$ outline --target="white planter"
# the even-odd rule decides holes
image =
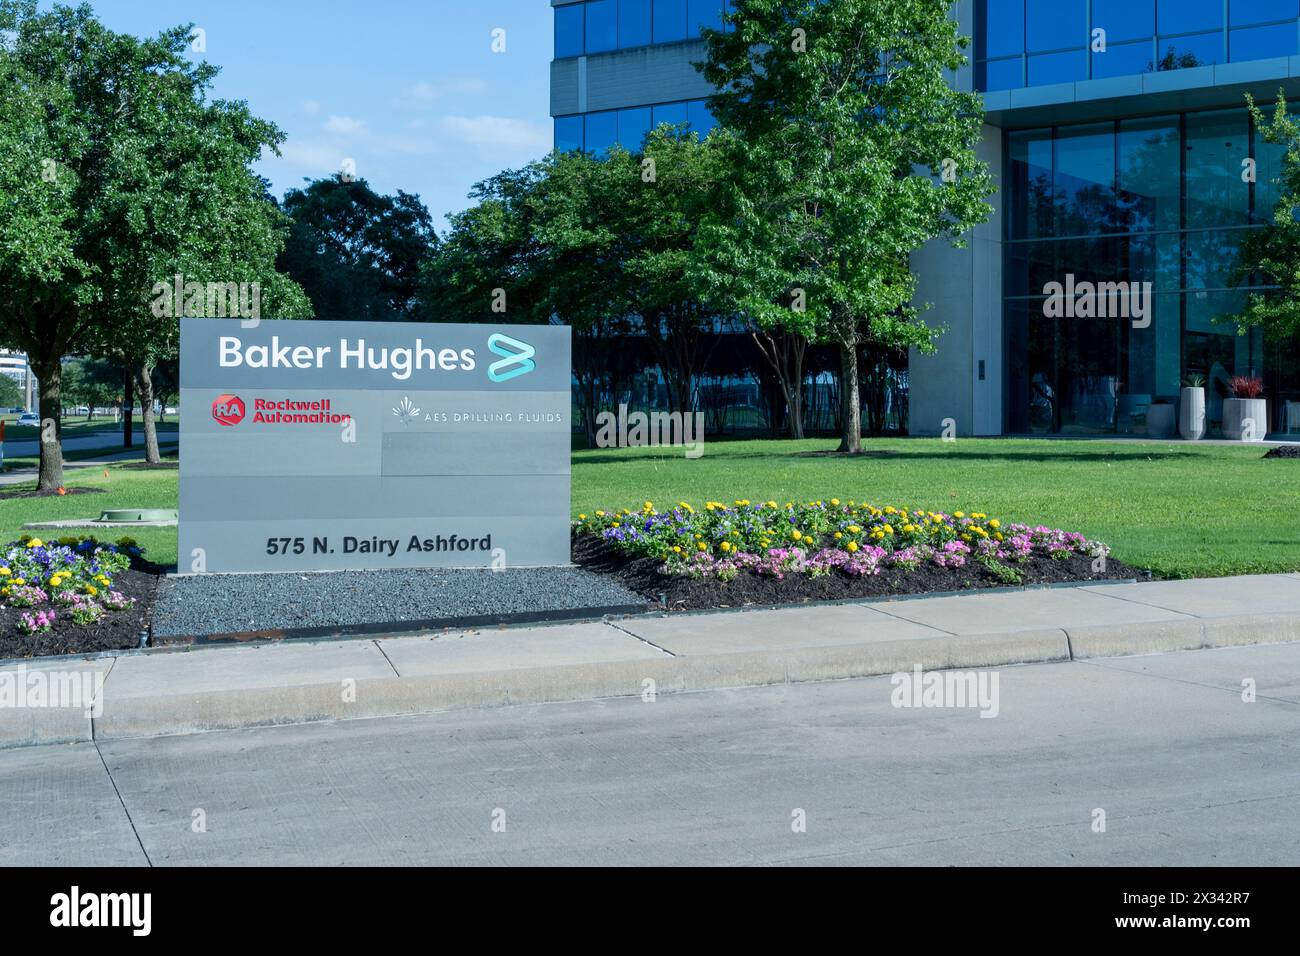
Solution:
[[[1193,441],[1201,439],[1205,432],[1205,391],[1203,387],[1182,387],[1180,398],[1179,433],[1184,439]]]
[[[1255,442],[1263,442],[1268,429],[1267,400],[1261,399],[1227,398],[1223,404],[1223,431],[1225,439]]]
[[[1168,439],[1173,437],[1176,432],[1176,417],[1177,407],[1171,403],[1166,404],[1152,404],[1147,407],[1146,414],[1147,433],[1149,437],[1160,439]]]

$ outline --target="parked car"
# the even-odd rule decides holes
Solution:
[[[19,426],[24,426],[39,427],[40,423],[39,415],[33,412],[26,412],[18,418],[16,424]]]

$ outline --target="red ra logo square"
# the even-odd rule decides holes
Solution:
[[[246,413],[246,407],[244,402],[240,397],[229,394],[222,394],[212,404],[212,417],[222,426],[233,426],[242,421]]]

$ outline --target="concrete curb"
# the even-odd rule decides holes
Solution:
[[[107,682],[103,714],[93,718],[73,709],[0,709],[0,748],[121,738],[161,736],[319,721],[412,715],[473,708],[634,696],[880,676],[913,669],[981,668],[1258,644],[1300,642],[1300,614],[1256,614],[1138,624],[1015,631],[965,636],[933,637],[719,654],[708,654],[419,676],[357,679],[347,700],[341,681],[114,699],[111,680]]]

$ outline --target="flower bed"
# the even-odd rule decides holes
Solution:
[[[143,617],[151,603],[156,574],[134,569],[147,564],[133,539],[123,538],[113,545],[89,537],[65,537],[54,543],[26,535],[0,550],[0,659],[135,646]]]
[[[915,592],[1134,576],[1135,571],[1109,559],[1109,547],[1075,532],[1003,521],[981,512],[937,512],[830,499],[805,503],[737,500],[731,504],[709,502],[700,510],[683,501],[663,512],[647,501],[639,509],[599,510],[580,515],[575,527],[575,561],[616,573],[645,594],[667,593],[670,605],[693,606]]]

